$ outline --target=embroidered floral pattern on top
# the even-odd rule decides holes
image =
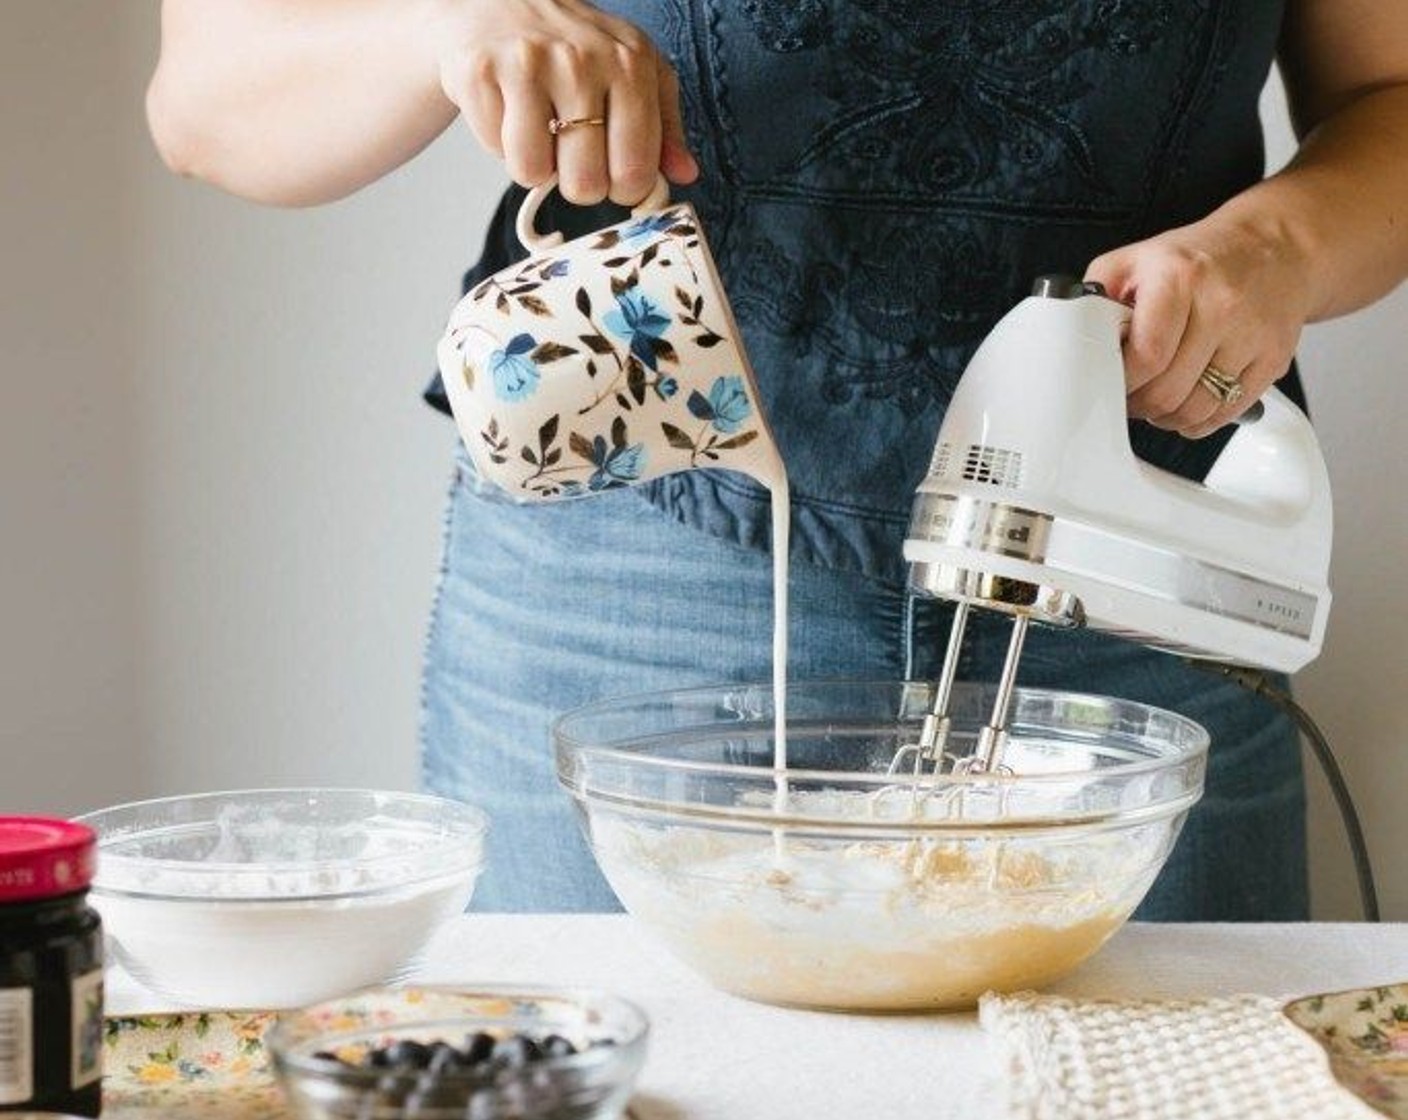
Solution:
[[[1161,0],[818,0],[747,0],[731,26],[747,26],[765,50],[799,58],[788,74],[803,85],[786,105],[804,124],[804,132],[789,137],[772,159],[755,151],[762,137],[742,137],[743,177],[783,192],[796,188],[881,202],[903,199],[972,204],[981,201],[1057,203],[1075,213],[1127,207],[1136,176],[1167,131],[1162,121],[1185,108],[1207,48],[1212,0],[1187,0],[1175,7]],[[721,113],[755,97],[732,61],[746,52],[725,33],[718,41]],[[1106,142],[1111,110],[1128,114],[1128,144]]]
[[[761,238],[745,258],[733,302],[740,316],[787,340],[793,358],[818,365],[820,395],[831,404],[843,404],[858,398],[889,401],[911,416],[945,399],[971,346],[990,326],[996,311],[984,302],[1005,284],[990,255],[984,253],[973,233],[964,231],[949,239],[906,244],[906,239],[894,232],[857,254],[845,267],[790,258],[777,243]]]
[[[707,169],[703,205],[744,331],[765,330],[775,341],[749,337],[756,359],[771,377],[806,378],[792,389],[836,406],[869,400],[890,402],[910,417],[943,405],[977,341],[1039,272],[1080,269],[1097,252],[1127,238],[1112,231],[1132,224],[1160,183],[1148,173],[1183,143],[1178,117],[1204,88],[1223,0],[1190,0],[1176,11],[1160,0],[797,0],[694,0],[705,61],[699,114],[719,122],[704,151],[724,166]],[[675,51],[688,44],[674,18]],[[1131,141],[1111,144],[1111,129]]]

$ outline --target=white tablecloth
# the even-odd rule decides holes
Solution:
[[[973,1015],[855,1016],[776,1009],[717,993],[670,957],[626,916],[466,916],[446,928],[431,946],[420,978],[431,982],[524,982],[601,987],[631,998],[647,1010],[653,1025],[650,1051],[633,1112],[642,1120],[997,1120],[1003,1115],[1001,1070]],[[1091,962],[1050,991],[1080,997],[1165,998],[1251,993],[1287,998],[1317,992],[1408,981],[1408,925],[1131,925],[1122,930]],[[152,1010],[161,1005],[118,975],[109,983],[109,1011]]]

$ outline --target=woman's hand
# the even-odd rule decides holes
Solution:
[[[1105,254],[1090,265],[1085,279],[1101,282],[1111,296],[1134,307],[1124,347],[1129,414],[1192,438],[1205,437],[1243,412],[1289,369],[1301,330],[1310,314],[1309,264],[1291,238],[1274,224],[1239,206],[1218,211],[1203,220]],[[1200,378],[1209,367],[1240,383],[1242,394],[1237,401],[1224,403]]]
[[[444,94],[458,107],[481,144],[504,159],[511,178],[524,186],[537,186],[556,171],[562,196],[574,204],[596,204],[608,198],[620,204],[633,205],[650,192],[660,171],[677,184],[691,182],[699,173],[684,136],[676,75],[645,33],[628,22],[602,12],[581,0],[436,0],[431,29]],[[548,125],[553,120],[604,118],[605,125],[580,125],[553,136]]]

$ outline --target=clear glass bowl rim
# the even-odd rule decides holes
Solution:
[[[726,763],[704,763],[653,756],[640,751],[590,744],[569,734],[565,728],[573,721],[618,709],[625,709],[663,698],[718,695],[726,691],[756,690],[770,695],[770,683],[738,682],[625,694],[589,702],[562,714],[551,723],[550,732],[554,744],[575,754],[600,756],[653,768],[716,773],[725,776],[754,776],[771,770],[763,767]],[[940,784],[949,786],[1066,781],[1096,775],[1121,777],[1169,767],[1207,753],[1209,732],[1194,720],[1166,708],[1137,701],[1078,691],[1017,687],[1014,691],[1014,704],[1017,697],[1059,697],[1077,701],[1119,705],[1164,715],[1193,733],[1194,746],[1162,756],[1130,763],[1117,763],[1097,771],[1086,769],[1042,772],[1038,774],[1018,775],[997,772],[942,775]],[[788,768],[788,776],[800,780],[835,780],[842,777],[849,783],[891,786],[906,776],[863,771],[820,771]],[[931,682],[860,678],[789,682],[788,692],[819,687],[850,688],[879,688],[932,687]],[[771,716],[755,720],[760,726]]]
[[[483,868],[483,844],[490,826],[486,812],[468,803],[431,794],[357,787],[294,787],[290,786],[218,790],[125,802],[79,815],[72,819],[95,830],[100,860],[92,886],[93,895],[236,906],[250,903],[300,905],[308,902],[370,897],[429,882],[460,877]],[[428,867],[425,874],[403,877],[355,890],[312,891],[295,895],[240,895],[214,896],[196,891],[176,892],[134,890],[105,883],[105,866],[116,866],[130,872],[138,868],[177,872],[198,881],[217,876],[263,876],[386,867],[407,859],[407,853],[389,852],[380,856],[264,863],[190,860],[118,855],[105,850],[109,841],[133,838],[158,829],[132,828],[115,837],[102,831],[105,818],[135,811],[185,803],[200,804],[252,796],[286,797],[293,799],[350,797],[378,799],[450,811],[463,829],[415,852],[411,858]],[[462,855],[473,844],[477,854],[470,860]]]
[[[1201,797],[1202,780],[1185,795],[1141,809],[1011,817],[1000,820],[918,819],[892,820],[781,813],[774,809],[658,802],[591,790],[567,772],[573,759],[599,759],[648,772],[690,773],[704,778],[770,780],[775,772],[767,766],[670,758],[618,745],[594,745],[573,730],[574,723],[667,701],[718,697],[727,693],[755,692],[771,703],[771,682],[723,682],[709,685],[634,693],[592,701],[554,719],[549,731],[556,750],[558,780],[572,796],[591,806],[667,818],[793,829],[912,833],[1027,832],[1115,822],[1124,825],[1184,811]],[[935,792],[1020,785],[1028,789],[1076,783],[1127,779],[1178,767],[1206,757],[1210,738],[1205,728],[1187,716],[1144,702],[1078,691],[1019,687],[1014,690],[1013,713],[1022,698],[1108,706],[1166,718],[1178,732],[1178,742],[1160,745],[1160,756],[1094,768],[1052,770],[1026,775],[999,772],[925,775],[925,788]],[[820,782],[850,790],[875,791],[906,783],[908,775],[869,771],[788,769],[784,772],[789,782]],[[934,682],[881,678],[839,678],[789,681],[788,695],[821,690],[891,690],[899,700],[911,689],[932,689]],[[716,738],[728,738],[729,726],[767,727],[771,713],[736,723],[719,722]],[[985,690],[996,687],[989,682],[960,682],[958,687]],[[706,738],[702,727],[692,742]],[[795,708],[788,706],[789,728]]]

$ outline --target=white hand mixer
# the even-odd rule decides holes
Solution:
[[[895,774],[912,758],[913,770],[988,772],[1000,765],[1010,702],[1029,621],[1064,627],[1085,625],[1191,657],[1291,672],[1310,662],[1321,647],[1331,596],[1327,585],[1332,529],[1331,494],[1323,457],[1307,418],[1277,390],[1269,391],[1248,411],[1203,484],[1189,481],[1136,459],[1128,442],[1121,334],[1131,312],[1092,283],[1047,276],[993,330],[972,357],[946,413],[927,476],[918,488],[904,551],[912,592],[957,603],[942,671],[918,743],[901,748],[890,767]],[[988,724],[968,757],[946,758],[949,701],[968,612],[974,606],[1012,614],[1015,623]]]

